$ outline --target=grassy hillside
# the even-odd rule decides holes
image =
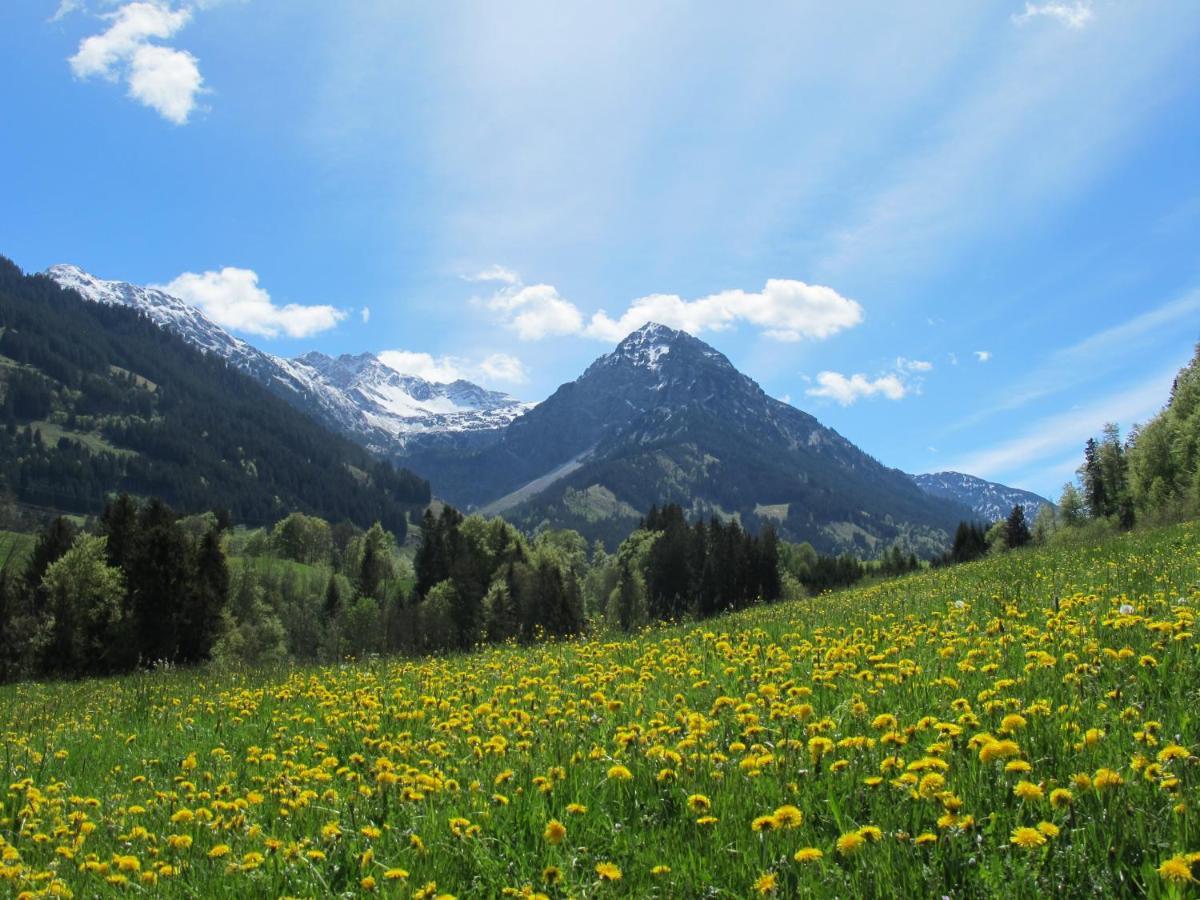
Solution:
[[[597,639],[458,657],[255,674],[167,673],[110,681],[0,688],[0,784],[1,879],[13,890],[63,883],[80,896],[124,895],[126,882],[154,885],[167,896],[325,895],[371,890],[396,896],[497,896],[504,887],[563,896],[908,896],[1177,896],[1200,871],[1200,637],[1200,526],[1189,524],[1106,542],[1025,553],[616,641]]]

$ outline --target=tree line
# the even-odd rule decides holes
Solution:
[[[55,518],[40,535],[24,567],[6,564],[0,572],[0,677],[106,675],[157,662],[189,664],[207,661],[222,631],[229,587],[229,572],[222,544],[222,523],[211,517],[198,532],[181,526],[180,518],[158,499],[139,504],[124,496],[108,504],[92,531],[82,531],[65,518]]]

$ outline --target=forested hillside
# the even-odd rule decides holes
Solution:
[[[108,495],[119,491],[162,498],[182,513],[224,509],[235,522],[263,525],[296,510],[367,526],[376,521],[403,538],[409,513],[429,502],[429,483],[410,472],[376,460],[360,447],[332,434],[218,358],[208,357],[129,309],[87,303],[43,276],[26,276],[10,261],[0,257],[0,394],[3,398],[3,426],[0,430],[0,485],[24,503],[72,513],[98,513]]]

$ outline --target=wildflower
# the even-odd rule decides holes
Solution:
[[[849,832],[840,836],[836,843],[836,848],[839,855],[846,857],[850,856],[858,852],[866,842],[864,836],[858,832]]]
[[[621,880],[622,876],[622,872],[620,868],[614,864],[607,862],[596,863],[594,870],[601,881],[614,882]]]
[[[362,890],[366,892],[371,892],[375,890],[377,884],[375,878],[369,875],[362,878],[359,883]]]
[[[561,881],[562,875],[561,869],[557,866],[553,865],[549,865],[544,868],[542,872],[542,881],[548,885],[553,885],[557,884]]]
[[[1070,805],[1073,801],[1073,795],[1070,790],[1063,788],[1058,788],[1051,791],[1049,798],[1051,806],[1055,809],[1061,809]]]
[[[651,870],[651,875],[658,877],[671,873],[671,867],[663,864],[653,866]]]
[[[1181,855],[1177,855],[1166,860],[1158,867],[1157,871],[1160,877],[1167,881],[1175,883],[1184,883],[1197,881],[1192,874],[1191,865],[1187,857]]]
[[[566,805],[566,811],[568,814],[579,815],[586,814],[588,810],[587,806],[573,802]]]
[[[1102,768],[1097,770],[1093,777],[1092,781],[1094,786],[1097,791],[1103,791],[1110,788],[1118,787],[1124,784],[1124,780],[1122,776],[1114,770],[1106,768]]]
[[[822,850],[814,847],[805,847],[796,851],[792,859],[799,863],[806,863],[815,862],[823,858],[824,854]]]
[[[774,817],[770,815],[762,815],[755,818],[752,822],[751,827],[753,831],[757,833],[766,832],[773,830],[776,824]]]
[[[386,881],[397,881],[407,879],[409,875],[408,871],[401,868],[390,868],[385,871],[383,876]]]
[[[700,794],[693,794],[688,797],[687,804],[690,810],[695,813],[707,812],[711,807],[711,802],[708,797]]]
[[[1051,839],[1059,837],[1060,832],[1059,826],[1047,821],[1042,821],[1035,827],[1040,833]]]
[[[794,829],[800,827],[804,819],[802,811],[793,805],[785,805],[776,809],[772,816],[774,827],[782,829]]]
[[[993,740],[986,743],[980,748],[979,755],[980,760],[985,763],[1017,756],[1020,752],[1019,746],[1015,741],[1007,740]]]
[[[1011,733],[1023,728],[1027,725],[1027,720],[1019,714],[1014,713],[1005,716],[1001,723],[1001,731],[1005,733]]]
[[[630,770],[625,765],[617,764],[609,768],[607,774],[608,780],[619,781],[627,781],[632,780],[633,776]]]
[[[558,819],[551,819],[546,826],[544,832],[544,837],[547,842],[553,845],[559,845],[566,835],[566,828]]]
[[[1035,849],[1045,845],[1047,840],[1045,835],[1036,828],[1026,827],[1019,827],[1013,830],[1010,840],[1012,844],[1023,849]]]
[[[207,856],[211,859],[217,859],[228,855],[231,851],[230,845],[225,844],[219,844],[210,849]]]
[[[777,875],[773,873],[764,873],[754,882],[754,891],[760,895],[764,895],[772,893],[777,889]]]
[[[1033,802],[1042,800],[1044,796],[1043,788],[1040,785],[1027,781],[1022,780],[1014,787],[1013,792],[1020,799],[1027,802]]]

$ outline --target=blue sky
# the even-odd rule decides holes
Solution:
[[[913,472],[957,468],[1055,496],[1078,462],[1083,440],[1111,419],[1126,426],[1155,412],[1200,334],[1200,4],[1185,0],[1077,0],[861,4],[515,3],[402,4],[385,0],[10,0],[0,7],[0,163],[9,174],[0,220],[0,251],[29,271],[71,261],[102,277],[171,286],[237,332],[275,353],[377,351],[398,366],[436,377],[463,375],[531,400],[546,397],[645,315],[697,332],[775,395],[811,412],[887,463]]]

